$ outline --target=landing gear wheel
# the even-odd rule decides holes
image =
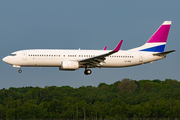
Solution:
[[[19,73],[22,73],[22,70],[18,70]]]
[[[93,72],[89,69],[86,69],[84,72],[85,75],[89,75]]]

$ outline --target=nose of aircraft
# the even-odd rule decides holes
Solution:
[[[9,58],[7,56],[2,59],[2,60],[7,63],[9,62]]]

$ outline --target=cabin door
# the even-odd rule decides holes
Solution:
[[[139,56],[139,62],[143,62],[143,53],[140,53]]]
[[[23,51],[22,54],[22,58],[23,60],[27,60],[27,55],[26,51]]]

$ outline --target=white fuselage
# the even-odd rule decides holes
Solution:
[[[5,62],[12,65],[15,67],[21,66],[32,67],[61,67],[61,65],[62,61],[66,61],[68,60],[72,61],[76,61],[89,58],[103,54],[109,52],[109,50],[64,50],[42,49],[36,49],[32,50],[23,50],[12,53],[15,56],[8,56],[3,59],[3,61],[7,61]],[[166,56],[153,56],[153,52],[133,51],[124,51],[120,50],[118,52],[106,57],[105,58],[104,62],[102,62],[101,61],[100,66],[89,66],[92,67],[125,67],[138,65],[148,63],[153,62],[160,59],[164,58]],[[85,67],[80,65],[79,67],[81,68]]]

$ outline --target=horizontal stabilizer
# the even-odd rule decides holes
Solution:
[[[175,52],[177,50],[170,50],[172,51],[168,51],[159,53],[152,54],[155,56],[164,55],[168,54],[172,52]]]

